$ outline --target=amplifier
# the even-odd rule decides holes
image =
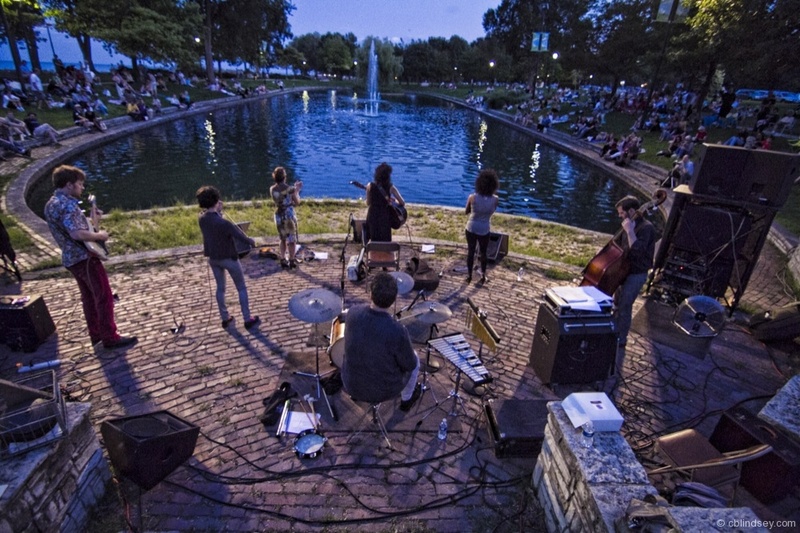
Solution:
[[[616,356],[617,336],[612,317],[601,313],[565,317],[557,316],[552,308],[546,303],[542,303],[539,309],[530,356],[529,364],[543,383],[589,383],[606,379],[610,372]]]
[[[0,341],[6,344],[13,350],[21,350],[27,352],[34,352],[55,330],[55,326],[43,298],[39,295],[22,296],[17,295],[0,296]]]
[[[363,280],[366,276],[366,267],[364,263],[364,248],[362,248],[359,254],[350,257],[347,268],[347,274],[348,280],[354,282]]]
[[[484,404],[484,411],[487,419],[489,435],[495,447],[495,454],[497,458],[513,457],[537,457],[540,451],[548,414],[546,406],[549,400],[494,400]]]

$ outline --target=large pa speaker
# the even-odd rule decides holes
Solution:
[[[676,232],[671,243],[679,249],[720,259],[732,260],[736,258],[736,251],[743,248],[751,227],[751,222],[749,218],[738,211],[721,207],[688,204],[681,212]]]
[[[693,194],[709,196],[722,200],[750,203],[780,208],[786,201],[794,180],[800,173],[800,155],[766,150],[752,150],[730,146],[704,144],[698,147],[699,165],[689,184]]]
[[[530,365],[543,383],[589,383],[606,379],[610,372],[616,356],[617,336],[611,316],[607,314],[572,316],[557,316],[548,304],[542,303],[539,309],[529,361]]]
[[[503,234],[490,232],[489,237],[489,242],[487,248],[487,258],[489,262],[495,263],[501,261],[508,253],[508,249],[509,239],[507,234]]]
[[[740,483],[749,493],[763,503],[770,503],[786,496],[799,484],[800,474],[800,446],[773,426],[742,407],[735,407],[724,412],[715,428],[709,441],[716,449],[723,453],[742,450],[755,445],[766,444],[772,446],[772,451],[764,456],[742,463]]]
[[[748,159],[750,151],[743,148],[720,145],[711,145],[703,144],[697,147],[698,162],[697,167],[689,183],[692,193],[730,200],[745,201],[748,195],[740,186],[742,173]]]
[[[43,298],[39,295],[22,296],[17,295],[0,296],[0,341],[7,345],[13,350],[22,350],[26,352],[34,352],[55,330],[55,326]]]
[[[748,201],[777,208],[783,206],[788,198],[795,179],[800,175],[800,155],[796,154],[766,150],[751,150],[742,174],[742,184],[748,195]]]
[[[112,464],[117,471],[145,490],[151,489],[185,461],[192,456],[200,428],[164,410],[142,415],[132,416],[104,421],[101,426],[101,432]]]

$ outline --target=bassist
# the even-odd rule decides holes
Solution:
[[[391,180],[392,167],[383,161],[375,170],[373,181],[366,186],[366,201],[368,208],[366,221],[367,233],[367,242],[371,240],[375,241],[388,242],[392,240],[392,230],[395,214],[393,202],[400,206],[406,205],[403,198]]]
[[[638,213],[640,206],[639,200],[633,196],[626,196],[616,203],[617,214],[621,220],[622,231],[619,240],[619,244],[626,253],[625,257],[629,264],[629,271],[614,295],[615,323],[618,334],[618,346],[622,347],[626,346],[632,319],[632,307],[647,278],[648,272],[652,267],[656,241],[657,237],[655,228],[651,223]]]

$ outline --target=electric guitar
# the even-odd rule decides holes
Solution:
[[[387,201],[391,209],[392,219],[391,225],[392,229],[398,229],[404,225],[408,216],[406,208],[398,203],[395,199],[390,196],[387,196]],[[357,181],[350,181],[351,184],[366,191],[366,186]]]
[[[87,240],[82,242],[90,253],[102,261],[108,260],[109,256],[108,250],[104,241],[95,241]],[[92,194],[87,198],[91,205],[90,215],[85,216],[89,225],[89,229],[94,232],[99,232],[99,213],[97,212],[96,197]]]

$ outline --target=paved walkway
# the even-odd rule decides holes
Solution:
[[[110,351],[90,346],[74,281],[61,268],[34,276],[26,272],[24,282],[2,286],[1,294],[42,294],[58,330],[35,353],[25,355],[0,346],[0,376],[12,376],[15,364],[60,358],[59,379],[74,400],[92,402],[95,427],[105,419],[165,409],[201,427],[201,435],[191,459],[143,497],[146,531],[311,531],[324,527],[329,531],[538,531],[544,527],[529,485],[535,458],[496,459],[478,398],[464,394],[464,413],[451,419],[452,432],[442,444],[428,423],[415,430],[397,430],[389,434],[396,450],[388,451],[374,432],[350,440],[350,427],[341,427],[325,413],[322,428],[329,440],[321,458],[297,459],[290,440],[277,438],[259,422],[263,400],[287,377],[301,393],[314,393],[307,380],[284,372],[289,352],[314,353],[307,343],[314,327],[291,316],[287,301],[303,289],[326,289],[341,297],[340,239],[326,238],[315,241],[303,239],[314,252],[328,252],[330,259],[302,264],[297,271],[283,271],[274,261],[252,256],[243,261],[254,311],[265,320],[260,330],[245,331],[240,315],[232,330],[222,330],[214,303],[212,276],[197,247],[115,259],[109,266],[111,283],[120,298],[116,312],[121,331],[139,336],[139,344],[128,350]],[[634,447],[646,453],[654,435],[697,423],[708,433],[722,410],[749,398],[773,394],[786,380],[796,360],[789,347],[768,348],[754,340],[736,320],[731,322],[702,358],[659,344],[633,331],[614,398],[626,418],[625,435]],[[491,269],[488,285],[463,285],[464,245],[438,242],[436,253],[425,257],[443,275],[439,287],[428,299],[445,304],[454,314],[439,326],[440,334],[463,332],[467,297],[485,310],[501,338],[499,354],[482,356],[494,379],[483,399],[559,399],[576,390],[591,390],[595,385],[543,385],[528,364],[539,306],[544,290],[558,284],[545,275],[550,262],[512,255]],[[766,248],[742,302],[769,309],[790,301],[778,281],[781,257]],[[797,501],[787,498],[767,509],[740,490],[740,504],[752,505],[761,518],[797,518]],[[436,399],[445,398],[454,385],[453,365],[440,359],[442,369],[431,377]],[[344,282],[344,309],[366,300],[365,283]],[[435,403],[428,393],[414,410],[398,419],[399,426],[412,427]],[[340,392],[331,397],[337,411],[355,408]],[[451,411],[449,401],[431,415],[439,419]],[[423,341],[427,326],[412,322],[411,327]],[[404,244],[404,260],[419,252]],[[515,272],[523,264],[527,275],[519,282]],[[408,306],[414,294],[406,294],[397,305]],[[177,323],[186,326],[179,334],[170,332]],[[323,353],[322,370],[333,369]],[[479,342],[464,332],[475,349]],[[387,416],[397,407],[384,405]],[[229,294],[231,310],[238,307]],[[347,257],[357,252],[352,244]]]

